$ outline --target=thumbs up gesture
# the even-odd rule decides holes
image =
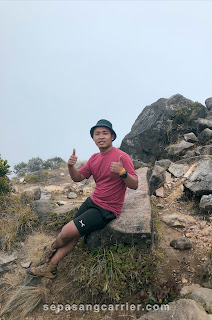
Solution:
[[[111,162],[110,168],[111,172],[115,173],[120,174],[121,172],[124,168],[123,169],[122,154],[119,158],[119,161],[117,162]]]
[[[77,161],[78,158],[77,157],[75,154],[76,154],[76,150],[74,149],[73,148],[73,152],[68,161],[68,166],[70,166],[70,167],[75,165]]]

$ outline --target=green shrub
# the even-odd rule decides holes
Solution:
[[[31,174],[29,173],[25,175],[24,180],[27,182],[31,183],[35,183],[39,181],[40,181],[40,179],[38,175],[36,174]]]
[[[83,243],[79,243],[72,253],[70,261],[70,266],[66,264],[67,281],[64,288],[60,288],[66,297],[74,300],[78,299],[87,301],[91,299],[94,301],[100,299],[118,301],[123,298],[128,298],[138,293],[145,288],[146,289],[152,286],[156,281],[158,275],[157,266],[161,258],[159,254],[155,251],[147,252],[136,246],[132,247],[119,244],[118,246],[102,247],[94,252],[90,252]]]
[[[9,172],[10,165],[9,167],[7,160],[3,160],[0,156],[0,195],[10,192],[11,188],[8,177],[6,176]]]

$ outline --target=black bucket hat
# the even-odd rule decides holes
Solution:
[[[109,128],[112,133],[113,135],[114,133],[114,137],[113,142],[116,138],[116,134],[112,127],[111,121],[110,123],[108,120],[102,119],[98,121],[97,124],[90,129],[90,134],[93,139],[93,133],[95,128],[98,127],[105,127]]]

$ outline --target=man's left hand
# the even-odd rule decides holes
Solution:
[[[118,162],[111,162],[110,168],[111,172],[118,174],[120,174],[123,169],[122,155],[121,155]]]

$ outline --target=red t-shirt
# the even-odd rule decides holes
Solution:
[[[92,155],[85,165],[84,165],[78,170],[84,177],[88,179],[92,175],[96,183],[96,187],[91,196],[92,201],[97,205],[102,208],[111,211],[118,217],[121,213],[124,202],[125,194],[127,188],[123,179],[118,174],[111,172],[110,168],[111,162],[118,162],[121,154],[122,157],[123,166],[129,174],[137,178],[138,178],[135,171],[132,161],[129,155],[122,151],[114,147],[111,150],[104,154],[98,153]]]

